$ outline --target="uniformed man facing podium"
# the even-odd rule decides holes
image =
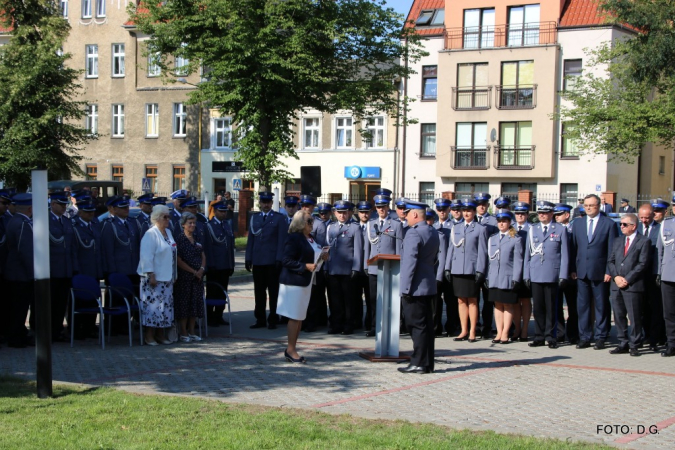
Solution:
[[[438,233],[425,222],[425,214],[428,206],[423,203],[406,200],[405,217],[408,227],[403,243],[400,272],[400,289],[403,309],[406,319],[406,325],[410,332],[413,342],[413,352],[409,366],[397,369],[404,373],[431,373],[434,369],[434,328],[432,306],[432,302],[437,292],[435,265],[437,261],[440,243]]]

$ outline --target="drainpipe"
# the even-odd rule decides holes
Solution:
[[[401,158],[401,196],[405,196],[405,174],[406,152],[407,145],[406,141],[407,123],[407,101],[404,106],[403,115],[402,147]],[[407,80],[408,80],[407,73],[409,64],[408,57],[408,40],[406,37],[405,41],[404,56],[405,59],[404,64],[405,68],[406,76],[403,80],[404,86],[404,102],[407,98],[408,91]]]
[[[398,182],[398,164],[399,142],[399,134],[401,122],[400,119],[400,112],[401,90],[401,78],[397,78],[393,81],[397,86],[397,100],[396,123],[395,144],[394,149],[393,156],[393,184],[392,189],[395,194],[397,192]]]

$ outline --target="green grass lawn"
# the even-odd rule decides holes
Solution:
[[[235,240],[235,246],[236,250],[245,250],[246,248],[247,241],[247,237],[236,237]]]
[[[53,399],[36,399],[34,383],[0,376],[0,449],[38,448],[43,449],[141,448],[173,449],[277,449],[439,449],[443,448],[508,449],[583,449],[608,447],[496,434],[491,432],[454,431],[448,428],[426,424],[413,424],[401,421],[367,420],[344,415],[338,416],[312,411],[227,404],[218,401],[167,396],[136,395],[108,388],[89,388],[55,384]]]

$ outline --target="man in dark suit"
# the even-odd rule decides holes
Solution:
[[[640,305],[645,289],[645,281],[644,276],[651,262],[651,245],[650,240],[637,232],[638,217],[634,214],[629,213],[621,218],[620,226],[623,237],[615,239],[608,261],[608,269],[613,281],[611,285],[611,299],[619,341],[619,345],[614,349],[610,351],[611,355],[630,352],[630,356],[639,356],[638,346],[640,342],[642,329],[640,311]],[[628,333],[627,314],[631,324],[630,339]]]
[[[406,319],[406,325],[410,331],[413,342],[413,352],[409,367],[397,369],[405,373],[429,373],[434,371],[434,327],[432,307],[432,303],[437,293],[436,274],[435,265],[437,261],[440,243],[438,233],[431,227],[425,223],[425,212],[428,205],[418,202],[406,201],[406,219],[409,227],[403,242],[401,257],[400,280],[400,290],[403,308]]]
[[[629,205],[629,203],[628,199],[622,197],[620,207],[618,211],[620,213],[636,213],[636,211],[635,207]]]
[[[579,338],[578,349],[588,348],[593,334],[593,327],[591,305],[595,307],[595,342],[594,349],[599,350],[604,348],[611,326],[610,318],[611,314],[609,302],[609,283],[611,279],[607,266],[607,260],[613,244],[614,239],[618,234],[617,228],[613,221],[600,213],[600,198],[596,195],[592,194],[585,197],[583,206],[586,213],[586,218],[575,220],[572,227],[572,248],[575,258],[570,258],[571,264],[570,270],[572,279],[577,279],[578,292],[577,303],[579,322]]]
[[[613,212],[613,208],[611,204],[606,203],[605,197],[601,195],[600,213],[606,215]],[[586,201],[586,199],[583,200]]]
[[[649,239],[651,244],[652,258],[645,271],[645,294],[641,304],[642,332],[642,341],[648,343],[651,350],[656,352],[658,343],[665,343],[665,325],[663,317],[663,308],[660,289],[656,284],[656,279],[658,272],[658,254],[656,247],[659,237],[661,224],[655,220],[655,209],[663,206],[659,200],[652,200],[651,204],[645,204],[640,207],[638,213],[639,222],[637,233]]]

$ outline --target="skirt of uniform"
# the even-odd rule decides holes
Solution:
[[[531,289],[526,286],[524,282],[522,282],[520,287],[517,293],[517,297],[520,299],[521,298],[525,298],[529,299],[533,297],[532,296]]]
[[[496,302],[508,304],[516,304],[518,299],[518,291],[500,289],[494,288],[489,288],[489,300],[492,302]]]
[[[302,321],[306,318],[307,311],[312,289],[312,282],[307,286],[296,286],[281,284],[279,286],[279,291],[277,309],[277,314],[286,317],[290,319]]]
[[[455,296],[463,298],[479,298],[480,289],[475,280],[475,275],[452,275],[453,292]]]

